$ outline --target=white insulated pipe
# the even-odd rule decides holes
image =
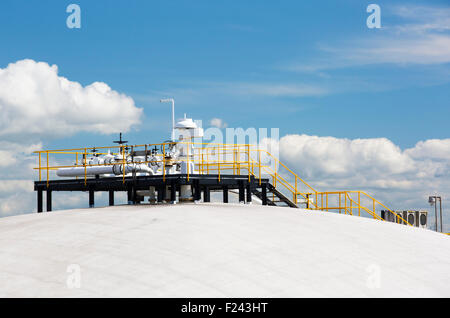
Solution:
[[[60,177],[77,177],[87,175],[99,175],[108,174],[123,175],[123,164],[115,164],[117,165],[101,166],[89,166],[85,168],[84,166],[75,167],[67,168],[61,168],[57,170],[56,174]],[[155,174],[153,170],[145,164],[125,164],[125,174],[136,172],[141,172],[148,173],[151,175]]]

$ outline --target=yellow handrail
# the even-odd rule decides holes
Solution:
[[[222,174],[232,173],[241,175],[247,174],[249,182],[253,176],[261,186],[263,176],[267,175],[272,178],[273,186],[280,192],[287,191],[290,195],[294,204],[299,204],[299,195],[302,200],[300,204],[306,204],[306,209],[321,211],[336,211],[352,215],[355,210],[360,217],[363,211],[377,220],[384,220],[377,212],[375,208],[380,207],[396,216],[400,220],[406,224],[410,224],[394,211],[388,208],[383,204],[366,193],[361,191],[333,191],[319,192],[269,152],[258,145],[244,144],[197,143],[190,141],[183,141],[177,143],[187,145],[187,156],[180,161],[187,161],[187,179],[194,173],[207,174],[216,172],[220,183]],[[87,164],[87,155],[90,150],[118,149],[118,152],[111,152],[112,155],[121,155],[122,162],[106,163],[101,165],[122,165],[122,178],[125,183],[126,167],[126,152],[125,145],[118,146],[64,149],[58,150],[46,150],[36,151],[39,157],[39,167],[35,168],[39,173],[39,180],[42,181],[42,170],[46,169],[46,180],[48,185],[51,171],[63,168],[78,166],[78,156],[83,153],[84,182],[87,183],[87,168],[97,164]],[[145,164],[161,162],[163,179],[165,180],[166,174],[165,168],[166,162],[165,149],[174,142],[166,143],[135,145],[131,148],[133,153],[137,149],[145,147]],[[50,155],[76,155],[76,165],[50,165]],[[147,149],[155,146],[160,146],[164,154],[156,154],[158,160],[147,160]],[[47,162],[46,167],[42,165],[41,158],[42,154],[46,155]],[[272,162],[272,166],[263,162],[263,155]],[[190,148],[195,145],[194,153],[190,154]],[[363,201],[371,203],[367,206],[363,205]],[[193,163],[194,167],[193,172],[189,163]],[[97,154],[108,154],[105,152],[97,152]]]

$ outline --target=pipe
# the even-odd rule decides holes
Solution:
[[[86,170],[86,175],[99,175],[108,174],[123,175],[123,164],[116,164],[118,165],[102,166],[96,166],[84,167],[85,166],[66,168],[61,168],[57,170],[56,174],[60,177],[71,177],[84,176]],[[136,172],[143,172],[148,174],[153,175],[154,173],[153,169],[144,164],[125,164],[125,174]]]
[[[173,143],[175,140],[175,123],[174,106],[174,99],[172,98],[168,98],[170,99],[161,99],[160,101],[161,103],[170,102],[172,103],[172,126],[171,139]]]

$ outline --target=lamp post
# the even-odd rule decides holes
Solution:
[[[175,129],[174,109],[174,99],[172,98],[168,98],[170,99],[161,99],[160,102],[162,103],[171,102],[172,104],[172,125],[171,140],[174,141],[175,135],[174,129]]]
[[[440,209],[440,229],[441,233],[443,231],[442,216],[442,200],[441,196],[429,196],[429,200],[428,201],[430,204],[435,206],[435,217],[436,223],[435,228],[437,233],[438,229],[437,214],[437,202],[439,199]]]

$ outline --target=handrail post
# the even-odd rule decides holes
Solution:
[[[46,154],[47,168],[46,166],[47,174],[47,182],[46,180],[47,187],[48,189],[49,183],[49,152],[48,150]]]
[[[350,196],[349,195],[350,207],[350,214],[353,215],[352,211],[353,207],[352,200]]]
[[[83,160],[84,168],[84,184],[86,187],[87,183],[87,164],[86,166],[87,160],[87,148],[84,148],[84,162]]]
[[[189,181],[190,177],[190,161],[189,148],[189,144],[188,142],[186,143],[187,147],[187,181]]]
[[[248,180],[250,183],[250,172],[251,174],[250,165],[250,146],[251,145],[247,144],[247,158],[248,174]]]
[[[39,154],[39,181],[41,181],[41,152],[37,153]]]
[[[219,184],[221,180],[221,175],[220,173],[221,169],[220,162],[220,154],[221,156],[220,146],[218,146],[217,156],[218,168],[218,180]],[[222,146],[222,153],[223,151],[223,144]]]
[[[236,149],[234,145],[232,152],[233,150],[233,175],[236,175]]]
[[[165,161],[165,143],[163,143],[163,182],[165,182],[165,169],[166,171],[165,166],[166,168]]]
[[[203,168],[204,159],[204,155],[202,151],[201,156],[201,167],[200,171],[203,176],[204,166]]]
[[[358,193],[358,216],[361,216],[361,205],[360,196],[361,192],[359,190]]]
[[[209,150],[208,148],[206,152],[207,158],[207,174],[209,174]]]
[[[259,185],[261,185],[261,156],[259,147],[259,143],[258,145],[258,149],[257,147],[258,155],[258,161],[259,177]]]
[[[345,205],[344,212],[346,216],[347,213],[347,192],[344,192]]]
[[[240,145],[238,145],[237,154],[237,173],[239,176],[241,172],[240,165]]]
[[[274,181],[274,186],[276,189],[277,185],[277,161],[275,161],[275,167],[274,176],[273,181],[274,179],[273,183]],[[274,197],[274,194],[273,195]]]
[[[123,182],[124,185],[125,183],[125,159],[126,161],[125,154],[125,148],[122,144],[122,150],[121,148],[122,154],[122,160],[123,158],[122,166]]]
[[[297,175],[295,175],[295,204],[297,204],[297,199],[298,189],[297,185],[298,181],[297,179]]]
[[[148,149],[148,145],[146,143],[145,145],[145,163],[148,164],[147,161],[148,161],[148,157],[147,153]]]
[[[315,195],[315,205],[317,210],[319,210],[318,201],[318,193],[316,190]]]
[[[374,199],[372,199],[373,203],[373,211],[374,217],[375,219],[376,209],[376,204]]]

